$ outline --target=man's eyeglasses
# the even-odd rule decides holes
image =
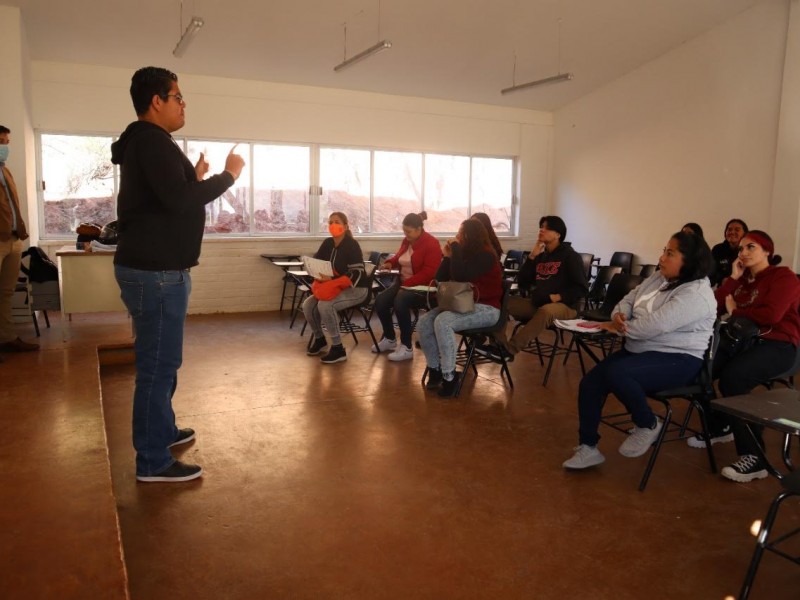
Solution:
[[[161,97],[165,100],[169,97],[174,97],[180,104],[184,104],[184,99],[182,95],[183,94],[166,94]]]

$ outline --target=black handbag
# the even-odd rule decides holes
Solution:
[[[720,338],[720,349],[728,355],[732,357],[748,350],[757,344],[762,334],[758,325],[750,319],[743,317],[730,317],[722,326]]]

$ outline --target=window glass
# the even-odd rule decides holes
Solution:
[[[73,237],[80,222],[92,222],[104,225],[116,218],[114,197],[115,169],[110,160],[110,145],[114,139],[110,136],[49,135],[41,135],[43,197],[44,237]]]
[[[310,147],[304,146],[262,145],[256,143],[253,152],[254,196],[254,232],[260,233],[302,232],[306,233],[310,231],[309,213],[310,161]]]
[[[437,232],[457,232],[461,223],[470,215],[469,206],[470,159],[466,156],[460,156],[433,154],[426,154],[425,159],[425,207],[428,217],[425,228]]]
[[[472,161],[472,200],[471,213],[485,212],[489,217],[497,234],[511,232],[513,189],[513,160],[507,159],[474,157]]]
[[[250,179],[249,170],[250,144],[239,143],[234,151],[245,159],[245,166],[240,176],[234,184],[219,197],[206,205],[206,216],[205,233],[233,234],[250,233],[250,214],[249,199]],[[219,173],[224,169],[226,159],[228,154],[234,146],[233,142],[189,140],[187,146],[187,156],[192,164],[196,164],[201,152],[210,166],[206,177]]]
[[[350,228],[355,234],[370,232],[370,196],[371,192],[370,177],[370,151],[340,148],[320,148],[320,182],[323,192],[320,198],[319,219],[319,232],[326,232],[329,214],[336,211],[347,215]]]
[[[372,230],[377,233],[402,233],[402,221],[406,214],[420,212],[422,205],[422,153],[374,151],[374,192]]]

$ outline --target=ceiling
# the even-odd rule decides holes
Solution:
[[[380,0],[298,0],[184,0],[119,0],[0,0],[0,4],[20,7],[32,59],[135,69],[150,64],[169,68],[179,73],[279,82],[545,110],[554,110],[617,78],[758,3],[778,0]],[[348,58],[384,38],[392,41],[392,48],[335,74],[332,68],[344,59],[344,26],[346,21]],[[500,89],[560,72],[573,72],[573,80],[501,96]],[[203,17],[205,24],[181,60],[170,54],[192,15]],[[512,74],[516,54],[516,77]]]

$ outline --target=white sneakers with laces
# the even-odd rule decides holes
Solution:
[[[605,461],[605,458],[596,446],[590,446],[582,444],[574,449],[575,454],[561,465],[566,469],[578,470],[587,468],[601,464]]]
[[[397,345],[397,341],[388,339],[384,337],[377,343],[379,344],[371,346],[371,351],[374,353],[380,353],[388,351],[392,351],[396,349]]]
[[[650,447],[656,440],[664,423],[656,417],[656,425],[652,428],[643,428],[636,426],[621,445],[619,449],[620,454],[627,457],[632,458],[641,456],[647,452]]]
[[[388,355],[388,359],[391,361],[401,361],[408,360],[413,358],[413,349],[402,344],[399,344],[396,350]]]

